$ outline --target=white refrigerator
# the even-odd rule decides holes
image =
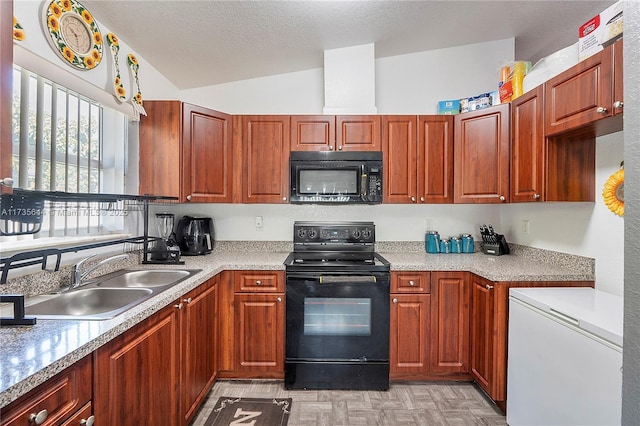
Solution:
[[[507,396],[507,422],[510,426],[533,425],[538,426],[585,425],[621,425],[623,298],[590,288],[511,288],[509,302]]]

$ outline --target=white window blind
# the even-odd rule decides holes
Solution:
[[[91,193],[124,193],[127,144],[127,133],[129,117],[24,69],[15,66],[13,76],[12,159],[14,186],[23,189]],[[125,206],[112,205],[106,206],[96,203],[57,203],[46,210],[41,232],[33,236],[3,237],[3,242],[13,239],[37,238],[122,233],[125,227]]]

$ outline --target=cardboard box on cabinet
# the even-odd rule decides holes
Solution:
[[[604,49],[608,45],[621,38],[623,33],[623,0],[618,1],[579,27],[579,60],[581,61]]]

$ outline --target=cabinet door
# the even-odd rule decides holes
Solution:
[[[183,371],[183,401],[181,412],[186,425],[192,419],[201,403],[213,385],[217,372],[217,289],[218,277],[210,280],[182,298],[183,307],[182,328],[182,360],[181,364]]]
[[[331,151],[335,150],[335,116],[329,115],[311,115],[297,116],[291,116],[291,143],[290,147],[291,151]]]
[[[0,37],[0,151],[2,154],[0,157],[0,180],[5,178],[12,177],[12,106],[12,96],[13,48],[12,29],[13,5],[13,1],[0,1],[0,31],[2,31],[2,37]]]
[[[416,116],[383,116],[382,120],[383,134],[383,155],[384,203],[406,203],[417,202],[417,172],[416,129],[417,120]]]
[[[495,395],[495,386],[496,384],[494,374],[496,366],[494,364],[494,341],[493,337],[495,333],[494,308],[494,290],[495,284],[473,274],[471,288],[472,297],[471,308],[471,356],[470,366],[472,375],[479,385],[492,397]]]
[[[29,417],[46,410],[46,425],[60,424],[85,405],[90,403],[92,396],[92,359],[90,355],[64,370],[1,410],[0,425],[5,426],[23,426],[35,424]]]
[[[266,372],[284,374],[284,355],[285,309],[284,294],[235,294],[236,350],[236,370],[243,372]]]
[[[144,106],[148,116],[141,116],[139,128],[139,194],[143,195],[147,194],[171,196],[180,198],[182,154],[181,143],[181,122],[182,114],[180,101],[145,101]]]
[[[336,116],[336,140],[337,150],[342,151],[381,151],[381,117],[377,115],[365,115],[361,116],[355,115],[347,116]]]
[[[613,77],[612,49],[610,45],[602,51],[584,60],[562,73],[545,82],[545,132],[546,136],[579,128],[604,118],[611,116],[612,103]]]
[[[243,165],[244,169],[243,180],[243,203],[286,203],[288,199],[289,180],[290,120],[289,116],[243,116],[242,124]]]
[[[464,272],[431,272],[431,338],[430,371],[437,373],[467,373],[469,369],[469,305],[470,295],[468,279],[469,274]]]
[[[179,319],[179,308],[169,306],[96,350],[95,358],[94,411],[101,424],[110,425],[181,425],[179,413],[179,351],[178,347]]]
[[[621,114],[623,113],[624,90],[623,89],[623,42],[620,40],[613,44],[613,50],[614,83],[613,102],[612,106],[614,115]]]
[[[427,372],[429,365],[429,328],[430,294],[392,294],[390,306],[390,378],[397,379],[404,377],[403,374],[411,373],[418,374]]]
[[[231,166],[232,162],[231,131],[231,116],[226,114],[189,104],[183,104],[182,163],[173,165],[182,169],[182,201],[199,202],[232,202],[232,181]]]
[[[455,128],[454,133],[454,169],[455,173],[454,190],[454,202],[459,203],[499,203],[508,201],[509,191],[509,123],[510,119],[509,110],[510,104],[504,104],[463,114],[459,114],[454,117]]]
[[[453,124],[454,120],[452,116],[418,116],[417,174],[418,194],[420,202],[429,203],[453,203],[453,183],[454,179],[453,170]]]
[[[510,183],[511,187],[510,202],[532,202],[543,201],[544,133],[544,125],[543,86],[541,85],[519,97],[511,103],[511,112],[512,116],[511,125],[511,164]]]

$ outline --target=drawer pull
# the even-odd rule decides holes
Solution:
[[[263,285],[262,284],[261,280],[256,280],[256,285],[261,286],[259,285]]]
[[[95,416],[92,415],[86,419],[81,419],[79,423],[80,425],[85,426],[93,426],[95,421]]]
[[[44,409],[42,410],[36,414],[37,413],[31,413],[29,417],[29,421],[35,423],[33,424],[39,425],[45,422],[48,416],[48,410]]]
[[[410,286],[415,286],[415,282],[412,280],[410,280],[409,283]]]
[[[392,301],[394,304],[398,303],[398,299],[397,298],[393,298]]]

